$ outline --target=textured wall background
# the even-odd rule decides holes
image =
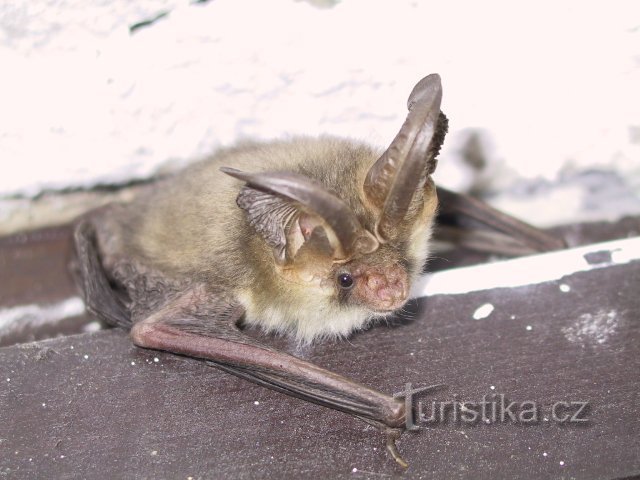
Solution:
[[[172,0],[130,2],[125,0],[96,2],[39,0],[0,4],[0,160],[0,196],[30,197],[45,190],[75,188],[149,177],[161,169],[173,168],[244,137],[268,139],[293,134],[333,134],[361,138],[384,147],[404,119],[406,98],[415,81],[432,71],[442,74],[445,93],[443,109],[451,119],[451,133],[446,143],[436,180],[451,187],[503,193],[494,201],[511,210],[523,191],[547,192],[557,202],[581,212],[602,180],[589,179],[586,172],[601,171],[615,187],[614,211],[634,210],[640,190],[640,5],[639,1],[604,2],[443,2],[399,0],[375,1],[359,0],[300,2],[289,0],[219,0],[201,3]],[[541,207],[533,203],[529,213],[535,216]]]

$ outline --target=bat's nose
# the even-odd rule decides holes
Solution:
[[[363,295],[370,305],[377,310],[391,311],[399,308],[406,302],[408,295],[408,279],[406,271],[400,267],[394,266],[386,269],[378,269],[366,271],[363,275],[364,290]]]

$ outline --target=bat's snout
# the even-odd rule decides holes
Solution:
[[[392,311],[402,307],[407,300],[409,291],[408,275],[403,268],[396,266],[383,269],[369,269],[362,273],[360,281],[360,296],[368,305],[371,308],[378,311]]]

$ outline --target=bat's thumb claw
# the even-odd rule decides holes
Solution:
[[[404,460],[397,449],[396,442],[400,437],[402,433],[402,429],[386,429],[387,437],[386,446],[388,451],[396,462],[403,468],[408,468],[409,464]]]

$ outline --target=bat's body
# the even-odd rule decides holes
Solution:
[[[117,245],[100,244],[100,251],[109,253],[112,269],[119,262],[126,266],[134,259],[178,283],[198,279],[207,287],[217,290],[223,289],[240,302],[246,311],[244,321],[271,330],[291,333],[305,343],[324,336],[345,336],[373,316],[390,314],[394,309],[378,310],[340,300],[338,285],[317,276],[321,266],[304,264],[300,267],[276,266],[272,249],[247,222],[245,212],[236,206],[236,199],[244,183],[220,172],[220,166],[232,167],[244,171],[284,171],[304,174],[334,192],[352,208],[362,210],[363,226],[373,229],[373,217],[359,205],[358,193],[369,168],[382,153],[354,142],[332,138],[300,138],[291,141],[262,144],[248,144],[222,152],[210,159],[190,167],[177,176],[145,193],[132,204],[105,212],[98,226],[101,238],[117,239]],[[422,218],[411,225],[411,231],[402,240],[407,246],[387,244],[366,261],[388,271],[400,262],[406,265],[406,287],[419,274],[426,260],[436,197],[432,195],[419,214]],[[407,301],[404,294],[393,306],[399,307]],[[354,264],[346,266],[353,272]]]
[[[446,119],[440,111],[441,85],[436,74],[419,81],[410,97],[408,118],[391,146],[384,153],[356,142],[331,138],[302,138],[265,144],[248,143],[222,152],[148,189],[131,204],[111,206],[88,215],[77,224],[76,239],[82,286],[88,308],[110,323],[128,327],[136,345],[207,359],[229,372],[298,397],[350,413],[394,433],[402,430],[406,413],[402,402],[284,353],[265,347],[236,328],[241,320],[268,330],[289,333],[305,344],[319,338],[345,336],[376,318],[392,314],[405,304],[411,284],[425,264],[438,201],[431,175],[446,131]],[[448,200],[443,213],[461,213],[502,232],[520,238],[533,249],[555,248],[561,244],[520,223],[461,196],[441,191]],[[490,244],[496,238],[483,235],[469,242]]]

